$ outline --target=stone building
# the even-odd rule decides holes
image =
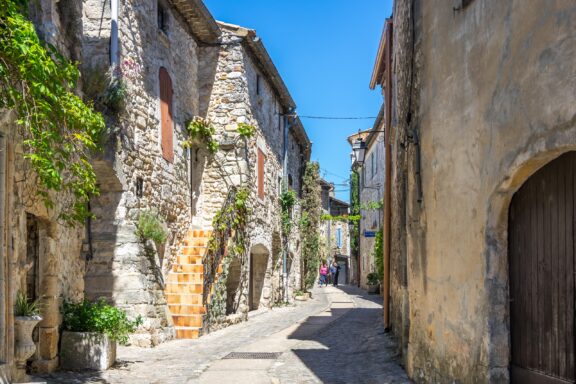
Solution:
[[[212,230],[212,220],[230,195],[230,191],[246,187],[249,192],[250,216],[247,232],[248,254],[245,259],[238,258],[223,266],[226,276],[226,294],[225,316],[210,324],[196,324],[205,331],[245,319],[249,311],[267,307],[277,302],[291,300],[293,290],[300,287],[300,243],[296,225],[288,239],[288,245],[283,256],[283,235],[281,227],[280,195],[284,189],[292,189],[300,196],[302,174],[310,156],[311,144],[300,121],[293,113],[296,106],[272,61],[255,31],[234,25],[219,23],[223,35],[217,46],[204,46],[201,67],[201,82],[200,113],[215,130],[214,138],[220,143],[220,149],[212,154],[206,152],[201,145],[192,148],[192,189],[195,193],[193,203],[192,235],[201,247],[205,248],[207,236]],[[243,139],[237,131],[240,123],[254,128],[254,136]],[[295,206],[292,220],[298,220],[299,208]],[[192,336],[195,328],[187,327]],[[205,284],[203,290],[211,290]],[[176,264],[175,271],[181,268]]]
[[[385,102],[386,148],[391,152],[390,199],[386,209],[390,216],[388,251],[390,296],[385,298],[384,319],[399,340],[408,373],[417,382],[454,383],[571,382],[575,380],[574,290],[574,156],[576,148],[576,10],[573,1],[520,1],[460,0],[445,2],[395,0],[392,18],[386,23],[370,87],[382,86]]]
[[[85,290],[87,297],[93,299],[103,297],[128,311],[131,316],[141,315],[145,322],[130,342],[142,346],[152,346],[175,336],[164,292],[165,285],[164,277],[190,227],[193,211],[193,193],[189,170],[193,165],[189,151],[182,145],[187,136],[185,124],[200,113],[200,66],[202,46],[218,42],[220,29],[200,0],[171,1],[123,2],[119,5],[117,23],[112,22],[112,9],[100,0],[84,0],[81,12],[81,55],[91,60],[81,61],[85,92],[97,99],[99,93],[114,92],[110,85],[106,90],[93,89],[94,84],[100,84],[112,61],[118,62],[114,73],[124,88],[119,105],[106,105],[104,109],[111,132],[104,154],[93,162],[100,181],[101,195],[91,200],[91,210],[97,218],[87,225]],[[142,212],[156,215],[169,234],[164,245],[142,240],[137,234],[137,223]],[[112,51],[115,38],[118,46],[117,57]],[[114,33],[113,25],[118,25],[117,38]]]
[[[374,251],[375,239],[378,233],[383,230],[383,209],[382,204],[384,196],[384,150],[383,119],[383,110],[381,110],[372,129],[360,132],[349,137],[348,141],[352,145],[358,140],[362,141],[364,159],[353,159],[352,166],[359,175],[359,195],[361,219],[359,223],[359,236],[360,286],[367,290],[367,275],[377,271]]]
[[[324,217],[320,224],[320,233],[322,244],[324,248],[322,257],[328,263],[332,263],[335,259],[341,267],[339,278],[339,284],[345,284],[353,282],[357,279],[357,266],[355,260],[351,257],[350,248],[350,234],[348,222],[345,217],[349,215],[349,204],[334,197],[334,184],[320,178],[322,211]]]

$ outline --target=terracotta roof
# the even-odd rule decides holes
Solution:
[[[218,41],[221,31],[216,22],[206,7],[201,0],[168,0],[184,18],[188,24],[193,35],[202,43],[215,43]]]
[[[356,133],[348,137],[347,140],[351,146],[352,146],[355,141],[359,138],[360,138],[363,140],[365,140],[368,136],[370,133],[371,128],[363,131],[360,130]]]
[[[387,19],[384,25],[378,49],[377,53],[374,67],[370,82],[369,89],[374,89],[378,85],[383,84],[383,76],[386,69],[385,66],[385,57],[384,57],[386,49],[386,30],[391,19]]]

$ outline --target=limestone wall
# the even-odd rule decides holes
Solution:
[[[192,212],[189,174],[190,156],[181,144],[185,136],[185,123],[198,113],[199,105],[198,76],[198,47],[186,24],[173,9],[165,4],[167,12],[167,27],[164,32],[157,24],[157,2],[122,2],[119,13],[120,70],[127,89],[124,98],[125,105],[118,114],[108,113],[109,123],[113,130],[106,154],[97,162],[99,175],[106,187],[100,197],[93,200],[92,207],[97,217],[92,226],[94,254],[87,268],[86,281],[87,296],[94,298],[104,296],[128,310],[131,315],[142,315],[145,321],[140,333],[132,337],[132,342],[144,346],[154,345],[172,337],[171,320],[167,315],[163,290],[163,275],[167,269],[183,235],[190,225]],[[109,7],[103,7],[101,1],[87,0],[84,7],[84,27],[83,56],[90,59],[83,63],[83,72],[88,77],[96,70],[106,70],[109,62],[108,37],[110,32]],[[173,136],[174,162],[163,159],[161,143],[159,71],[161,67],[166,69],[172,81],[173,93],[172,117],[174,122]],[[169,233],[166,244],[157,249],[147,250],[135,235],[137,216],[143,210],[157,212]],[[138,183],[142,184],[142,195],[137,196]]]
[[[563,152],[576,149],[576,107],[574,103],[576,47],[573,25],[576,21],[576,12],[571,1],[497,2],[485,0],[477,0],[456,13],[451,5],[418,0],[412,9],[407,1],[397,1],[394,14],[396,73],[397,87],[396,144],[406,144],[407,164],[396,160],[395,174],[408,183],[406,200],[397,202],[395,207],[407,206],[408,212],[404,226],[407,232],[406,259],[409,299],[409,340],[403,340],[408,373],[418,382],[507,382],[509,358],[507,235],[508,204],[513,194],[527,178],[543,165]],[[421,191],[416,173],[418,148],[406,139],[406,131],[419,133],[421,157]],[[410,9],[414,10],[414,45],[410,36]],[[402,319],[402,304],[396,302],[393,319]],[[402,248],[396,247],[393,255],[401,266]],[[401,159],[399,145],[394,159]],[[401,283],[398,279],[395,288],[401,291]],[[411,77],[408,67],[416,69]],[[415,53],[406,52],[415,46]]]

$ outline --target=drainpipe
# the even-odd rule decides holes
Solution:
[[[118,45],[118,10],[119,6],[118,4],[119,0],[111,0],[111,26],[110,49],[110,63],[113,70],[118,66],[119,62]]]
[[[385,96],[385,185],[384,240],[384,253],[383,257],[384,261],[384,289],[383,308],[384,325],[385,329],[390,329],[390,282],[391,276],[390,272],[391,236],[391,196],[392,192],[391,185],[391,146],[390,139],[392,106],[392,83],[392,67],[391,69],[392,59],[391,55],[392,49],[392,19],[386,21],[387,26],[386,31],[386,48],[385,59],[386,63]]]
[[[284,117],[284,128],[283,163],[283,183],[282,190],[287,192],[288,186],[288,180],[287,176],[288,172],[288,163],[287,165],[288,157],[288,135],[291,124],[288,116],[294,116],[294,110],[292,107]],[[287,262],[288,242],[288,238],[286,238],[286,244],[284,244],[282,255],[282,275],[283,297],[284,301],[288,301],[288,292],[287,269]]]

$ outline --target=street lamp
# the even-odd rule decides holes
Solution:
[[[366,147],[366,143],[360,138],[358,138],[353,144],[352,148],[353,150],[353,155],[356,163],[361,166],[364,162]]]

